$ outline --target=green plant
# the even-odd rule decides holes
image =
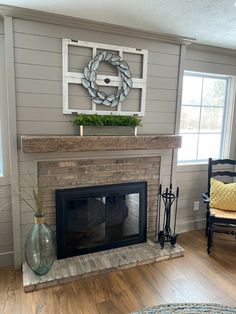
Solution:
[[[79,125],[88,126],[139,126],[141,123],[141,119],[135,116],[124,116],[104,115],[99,115],[95,114],[89,115],[85,114],[81,114],[76,116],[73,118],[73,124],[76,125],[81,126]]]

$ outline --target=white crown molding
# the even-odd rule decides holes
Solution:
[[[188,45],[192,43],[196,39],[191,38],[155,32],[139,29],[118,25],[101,22],[98,22],[85,19],[78,18],[62,15],[29,9],[6,5],[0,5],[0,16],[11,16],[17,18],[36,21],[54,24],[80,28],[90,30],[98,31],[115,34],[148,39],[171,43],[176,44]]]

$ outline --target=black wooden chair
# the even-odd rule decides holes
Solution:
[[[224,159],[213,160],[212,158],[209,158],[208,169],[208,192],[202,194],[203,199],[207,206],[206,219],[206,236],[208,237],[207,246],[207,250],[209,255],[212,251],[213,245],[213,231],[220,232],[236,234],[232,228],[236,227],[236,207],[235,211],[223,210],[215,208],[211,208],[210,203],[211,178],[215,178],[216,176],[219,181],[219,177],[224,177],[236,178],[236,171],[233,169],[236,164],[236,160]],[[215,169],[215,166],[219,166],[217,165],[222,165],[231,166],[233,170],[231,171],[227,171],[223,170]],[[214,227],[215,224],[215,229]]]

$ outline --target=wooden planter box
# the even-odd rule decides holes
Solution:
[[[80,126],[80,136],[136,136],[137,134],[137,127],[129,126],[100,126],[102,127],[96,126]]]

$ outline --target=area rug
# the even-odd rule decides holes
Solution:
[[[223,305],[213,304],[188,303],[188,304],[183,303],[181,304],[170,304],[160,305],[148,308],[136,312],[130,313],[133,314],[186,314],[195,314],[199,313],[210,314],[232,314],[236,313],[236,307],[222,306]]]

